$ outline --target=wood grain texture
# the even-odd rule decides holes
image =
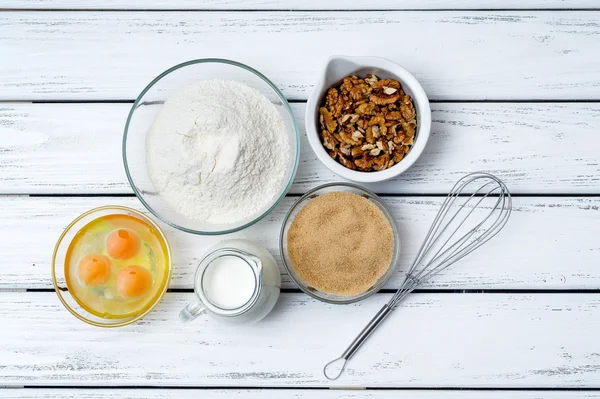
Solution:
[[[600,129],[600,103],[529,104],[515,103],[433,103],[432,135],[425,152],[417,163],[399,178],[368,187],[380,193],[446,193],[463,174],[479,170],[489,171],[504,179],[513,193],[535,194],[540,193],[600,193],[600,140],[596,139]],[[132,193],[124,172],[121,155],[121,143],[124,125],[131,104],[18,104],[2,103],[0,110],[0,193],[10,194],[117,193]],[[305,103],[293,103],[292,108],[301,129],[301,161],[291,193],[303,193],[321,184],[342,180],[318,162],[305,137],[304,120]]]
[[[600,12],[591,11],[549,12],[499,11],[382,12],[135,12],[5,12],[0,15],[0,39],[3,61],[0,65],[0,100],[55,100],[134,99],[150,80],[171,66],[194,58],[211,57],[230,58],[247,64],[264,73],[291,99],[306,99],[326,59],[332,54],[379,55],[400,63],[416,76],[432,99],[598,99],[600,62],[597,50],[600,45]]]
[[[597,269],[600,262],[600,198],[515,198],[513,214],[506,228],[490,243],[422,286],[433,289],[600,289],[600,274]],[[50,263],[54,245],[63,229],[78,215],[94,207],[110,204],[120,204],[142,210],[142,206],[136,198],[87,197],[61,198],[0,197],[0,224],[3,234],[0,244],[0,289],[51,288]],[[211,246],[226,238],[235,237],[252,239],[262,243],[280,261],[278,237],[284,216],[295,199],[287,198],[267,217],[255,225],[238,233],[217,237],[195,236],[164,226],[173,251],[173,277],[170,287],[192,289],[193,275],[200,259]],[[397,198],[387,197],[385,201],[395,215],[401,234],[402,252],[398,271],[385,288],[396,288],[400,283],[441,203],[442,198],[420,197]],[[287,275],[282,269],[283,288],[295,288]]]
[[[600,323],[597,317],[600,301],[596,294],[413,294],[366,343],[350,362],[343,378],[331,383],[321,375],[322,366],[340,353],[378,309],[391,297],[383,293],[359,303],[350,305],[329,305],[310,299],[306,294],[283,294],[272,314],[255,326],[235,328],[223,326],[210,319],[203,318],[186,325],[179,323],[177,313],[194,294],[169,293],[150,315],[137,324],[113,330],[106,330],[89,326],[76,319],[63,308],[54,293],[0,293],[0,342],[0,371],[4,385],[89,385],[102,381],[103,385],[159,386],[298,387],[302,386],[375,387],[598,387],[600,383],[600,344],[596,338]]]
[[[556,399],[568,397],[574,399],[593,399],[600,398],[600,393],[592,391],[570,391],[566,392],[538,391],[481,391],[471,390],[449,391],[404,390],[400,393],[392,390],[346,390],[338,389],[332,390],[258,389],[168,389],[86,389],[78,388],[62,389],[58,388],[46,389],[0,389],[0,398],[9,399],[72,399],[76,398],[91,399],[222,399],[256,398],[263,399],[397,399],[401,394],[403,398],[412,399],[478,399],[484,397],[488,399]]]
[[[91,0],[83,2],[75,0],[0,0],[0,8],[23,9],[118,9],[145,10],[150,9],[169,10],[173,9],[198,10],[323,10],[398,10],[425,9],[429,10],[442,9],[565,9],[598,8],[598,3],[594,0],[487,0],[483,1],[471,0],[423,0],[418,2],[406,0],[372,0],[367,2],[360,0],[337,0],[317,1],[295,0],[205,0],[201,2],[193,0],[162,0],[149,2],[142,0]]]

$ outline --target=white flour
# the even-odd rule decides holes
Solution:
[[[148,133],[146,143],[146,160],[149,177],[161,196],[177,212],[195,221],[216,224],[235,224],[267,209],[282,189],[291,155],[291,150],[283,120],[273,104],[257,90],[237,82],[221,80],[208,80],[194,85],[170,97],[156,117]]]

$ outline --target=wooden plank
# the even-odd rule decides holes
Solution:
[[[573,9],[598,8],[598,3],[593,0],[526,0],[487,0],[483,1],[471,0],[426,0],[417,2],[406,0],[374,0],[367,2],[356,0],[329,0],[325,2],[313,1],[289,0],[206,0],[201,3],[193,0],[180,0],[172,1],[162,0],[149,3],[142,0],[91,0],[84,3],[71,0],[1,0],[0,8],[21,9],[58,9],[62,10],[79,9],[117,9],[140,10],[156,9],[161,10],[181,9],[188,10],[311,10],[399,10],[474,9]]]
[[[401,395],[405,398],[416,399],[475,399],[484,396],[488,399],[551,399],[568,397],[574,399],[591,399],[600,398],[600,393],[593,391],[563,391],[559,392],[545,391],[478,391],[470,390],[450,391],[402,390],[402,392],[391,390],[344,390],[340,389],[330,390],[326,389],[318,390],[280,389],[173,389],[93,389],[77,388],[65,389],[57,388],[49,389],[0,389],[0,398],[9,399],[54,399],[58,397],[65,399],[81,398],[86,399],[119,399],[123,398],[134,399],[196,399],[200,396],[204,399],[256,398],[267,399],[394,399]]]
[[[600,198],[562,198],[515,198],[513,215],[505,230],[491,242],[440,275],[423,287],[435,289],[600,289],[600,245],[597,239],[600,235]],[[52,288],[49,267],[55,242],[65,226],[78,215],[91,208],[108,204],[118,204],[143,209],[137,198],[85,197],[66,198],[58,197],[39,198],[17,197],[0,197],[0,225],[5,233],[0,241],[0,289]],[[164,226],[173,250],[173,277],[170,288],[192,288],[195,269],[200,259],[211,246],[226,238],[233,237],[253,239],[263,244],[280,261],[278,237],[284,216],[295,199],[287,198],[267,217],[255,225],[238,233],[219,237],[195,236]],[[441,203],[442,198],[420,197],[397,198],[387,197],[384,201],[392,208],[401,232],[402,250],[399,270],[385,287],[394,288],[399,285]],[[283,288],[295,288],[287,275],[282,269]]]
[[[259,70],[274,81],[290,99],[306,99],[326,59],[332,54],[379,55],[398,62],[414,73],[432,99],[597,99],[600,86],[600,58],[596,55],[600,42],[600,12],[463,11],[418,12],[383,11],[379,12],[135,12],[5,12],[0,15],[2,54],[3,61],[0,65],[0,100],[53,100],[134,99],[150,80],[171,66],[193,58],[214,57],[235,59]]]
[[[413,294],[366,343],[350,362],[343,378],[331,383],[321,375],[322,365],[338,355],[379,308],[391,297],[382,293],[360,303],[349,305],[333,305],[321,303],[303,294],[283,294],[273,313],[261,322],[249,327],[226,327],[204,318],[186,325],[178,321],[178,312],[194,295],[190,293],[168,293],[162,303],[142,322],[115,330],[106,330],[85,325],[63,309],[54,293],[0,293],[0,317],[4,324],[0,332],[0,375],[5,386],[62,385],[144,386],[313,387],[513,387],[598,387],[600,383],[600,344],[597,339],[599,298],[593,294]]]
[[[600,193],[600,141],[597,136],[600,120],[600,103],[554,103],[548,104],[496,103],[433,103],[433,136],[417,164],[397,179],[369,187],[380,193],[444,193],[465,173],[481,170],[489,171],[503,178],[514,193]],[[122,132],[131,104],[19,104],[3,103],[0,107],[0,191],[7,194],[117,193],[132,193],[125,176],[121,155]],[[293,103],[292,107],[302,133],[300,166],[291,193],[302,193],[321,184],[341,180],[317,160],[305,137],[304,124],[305,104]]]

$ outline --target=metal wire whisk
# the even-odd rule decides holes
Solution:
[[[478,172],[464,176],[457,182],[444,201],[414,260],[401,286],[386,305],[381,308],[340,357],[326,364],[323,370],[326,379],[335,380],[341,376],[349,359],[353,356],[370,335],[405,297],[421,284],[472,252],[495,236],[505,225],[509,218],[512,208],[511,196],[505,184],[498,178],[490,174]]]

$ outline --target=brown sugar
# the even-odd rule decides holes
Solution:
[[[371,287],[383,276],[390,266],[394,244],[392,227],[383,213],[376,205],[366,198],[350,192],[331,192],[310,200],[299,212],[292,223],[287,235],[288,252],[294,270],[310,286],[326,293],[347,296],[357,295],[366,291]]]

